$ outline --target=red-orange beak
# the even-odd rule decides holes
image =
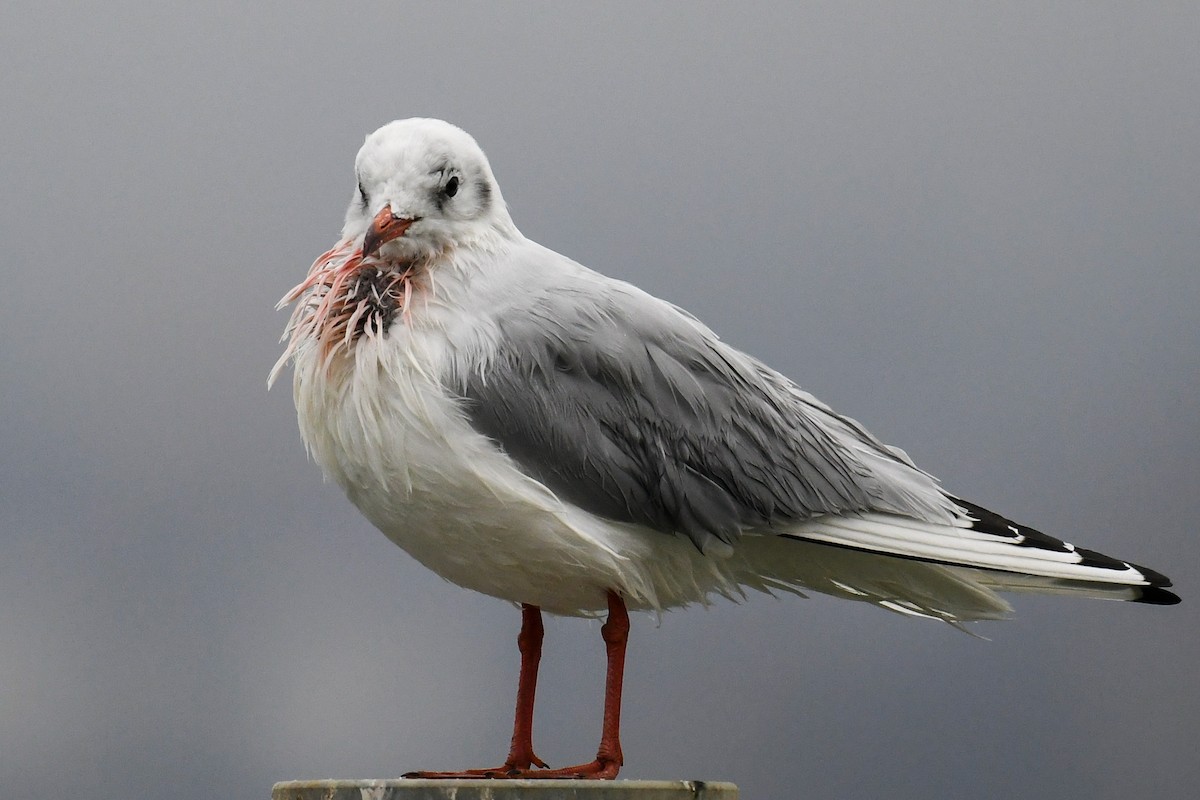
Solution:
[[[382,245],[404,235],[409,226],[416,220],[412,218],[401,218],[393,215],[390,205],[385,205],[373,220],[364,237],[363,252],[363,259],[376,253]]]

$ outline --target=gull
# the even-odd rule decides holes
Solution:
[[[1071,594],[1166,605],[1179,601],[1158,572],[1064,542],[950,494],[901,450],[888,446],[778,372],[723,342],[694,316],[625,282],[606,277],[524,237],[513,223],[488,160],[472,136],[445,121],[415,118],[391,122],[368,136],[355,161],[356,184],[340,239],[279,304],[295,304],[269,385],[290,362],[300,432],[311,456],[374,526],[421,563],[452,583],[520,606],[520,666],[513,736],[505,763],[493,769],[408,773],[418,777],[615,778],[624,760],[618,734],[629,609],[657,612],[757,592],[815,591],[954,624],[1006,617],[1011,609],[996,591]],[[607,660],[601,743],[593,761],[552,770],[533,752],[534,698],[543,634],[542,614],[607,618],[601,629]]]

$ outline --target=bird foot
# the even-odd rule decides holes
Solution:
[[[432,772],[422,771],[405,773],[402,777],[406,778],[435,779],[468,779],[473,778],[496,779],[579,779],[610,780],[615,779],[621,766],[618,761],[607,759],[597,759],[585,764],[556,769],[545,768],[545,763],[533,756],[530,763],[523,766],[518,766],[507,763],[503,766],[491,769],[476,769],[451,772]],[[533,769],[534,764],[541,768]]]
[[[589,763],[556,769],[537,769],[515,770],[504,777],[510,778],[531,779],[575,779],[614,780],[621,767],[621,761],[604,758],[599,758]]]
[[[443,772],[419,771],[406,773],[401,777],[408,778],[435,779],[458,779],[481,778],[500,779],[518,777],[522,773],[533,772],[532,767],[546,768],[547,764],[539,758],[530,750],[529,752],[511,754],[503,765],[495,768],[473,769],[459,771]]]

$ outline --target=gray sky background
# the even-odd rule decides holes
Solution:
[[[510,607],[441,582],[376,533],[304,457],[288,388],[263,388],[286,316],[271,307],[335,238],[353,188],[352,161],[365,133],[408,115],[443,116],[472,132],[488,153],[517,223],[529,237],[689,308],[732,343],[764,359],[911,455],[955,492],[1054,534],[1168,572],[1186,601],[1174,608],[1016,597],[1017,620],[976,628],[991,641],[831,599],[767,599],[635,620],[627,678],[624,777],[734,779],[747,797],[1190,797],[1200,781],[1200,591],[1200,54],[1200,6],[1194,3],[812,3],[782,11],[739,4],[455,5],[240,3],[9,3],[0,12],[2,139],[0,341],[0,783],[7,797],[265,798],[278,779],[394,776],[408,769],[488,766],[504,756],[511,722],[519,615]],[[596,623],[550,622],[536,730],[539,753],[558,766],[591,757],[598,737],[603,653]]]

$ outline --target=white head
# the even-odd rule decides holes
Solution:
[[[452,248],[473,245],[487,246],[497,237],[512,238],[516,232],[485,154],[469,134],[446,122],[434,119],[414,118],[391,122],[369,135],[357,155],[355,165],[357,187],[347,212],[342,238],[364,237],[364,256],[376,255],[386,261],[412,261],[433,257]]]

